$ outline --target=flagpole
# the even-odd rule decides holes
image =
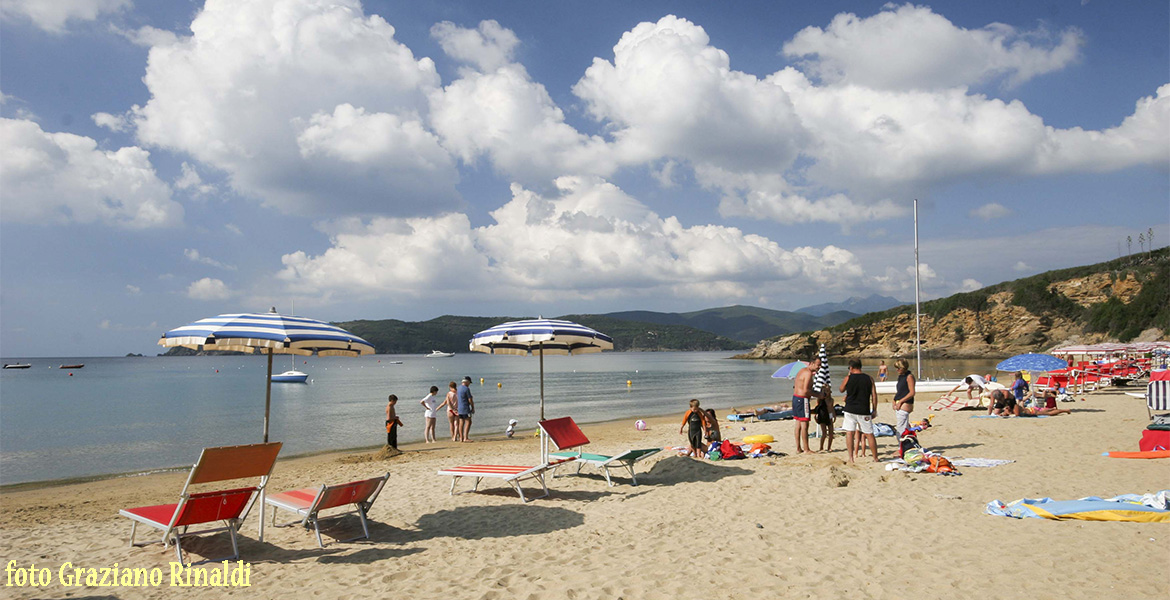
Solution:
[[[921,335],[920,302],[919,267],[918,215],[918,201],[916,198],[913,205],[914,215],[914,254],[915,276],[915,312],[916,334],[916,356],[917,374],[916,379],[921,379]]]

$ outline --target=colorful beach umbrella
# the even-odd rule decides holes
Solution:
[[[1000,371],[1018,371],[1045,372],[1067,368],[1068,364],[1066,361],[1047,354],[1027,353],[1011,357],[997,364],[996,369]]]
[[[599,352],[613,349],[613,340],[609,336],[587,327],[570,321],[538,318],[504,323],[475,334],[469,342],[469,350],[491,354],[528,355],[537,354],[540,359],[540,421],[544,420],[544,354],[572,355]],[[541,462],[548,462],[548,439],[541,429]]]
[[[204,319],[167,331],[157,343],[162,347],[183,347],[200,350],[227,351],[268,354],[263,431],[263,442],[268,442],[271,394],[272,358],[273,354],[286,354],[332,356],[357,356],[374,353],[374,348],[369,342],[332,324],[312,319],[277,314],[274,307],[269,313],[224,314]]]
[[[799,371],[808,366],[808,363],[798,360],[782,366],[770,376],[773,378],[777,378],[794,379]]]

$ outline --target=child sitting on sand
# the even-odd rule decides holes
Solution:
[[[704,458],[704,446],[703,439],[704,435],[709,429],[708,418],[705,412],[700,409],[700,402],[696,399],[692,399],[689,404],[689,409],[685,414],[679,431],[682,435],[684,427],[688,428],[687,435],[690,449],[688,455],[697,458]]]

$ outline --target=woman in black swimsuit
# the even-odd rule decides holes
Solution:
[[[895,430],[899,436],[909,427],[909,418],[914,406],[915,388],[915,379],[908,369],[908,362],[904,359],[899,359],[894,363],[898,373],[898,378],[893,403],[893,407],[896,417],[896,423]]]

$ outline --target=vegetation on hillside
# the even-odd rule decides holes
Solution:
[[[449,352],[467,352],[469,340],[475,333],[504,322],[521,319],[516,317],[473,317],[445,315],[428,321],[420,322],[408,322],[397,320],[360,320],[336,324],[369,341],[379,354],[424,354],[436,349]],[[723,350],[742,349],[750,345],[686,326],[676,325],[660,325],[642,322],[627,321],[596,315],[567,315],[562,318],[593,328],[612,337],[616,351],[639,350],[651,351],[672,350]]]
[[[1012,293],[1011,303],[1037,315],[1063,317],[1083,324],[1088,332],[1105,333],[1123,342],[1131,340],[1151,326],[1170,332],[1170,246],[1139,255],[1133,255],[1096,264],[1052,271],[922,303],[922,313],[938,319],[956,310],[967,309],[977,313],[987,309],[991,295],[1007,291]],[[1087,277],[1104,271],[1116,280],[1132,275],[1142,282],[1142,291],[1127,305],[1116,298],[1086,308],[1048,287],[1053,283]],[[884,311],[866,314],[829,328],[830,332],[840,332],[893,318],[901,314],[914,315],[913,304]]]

